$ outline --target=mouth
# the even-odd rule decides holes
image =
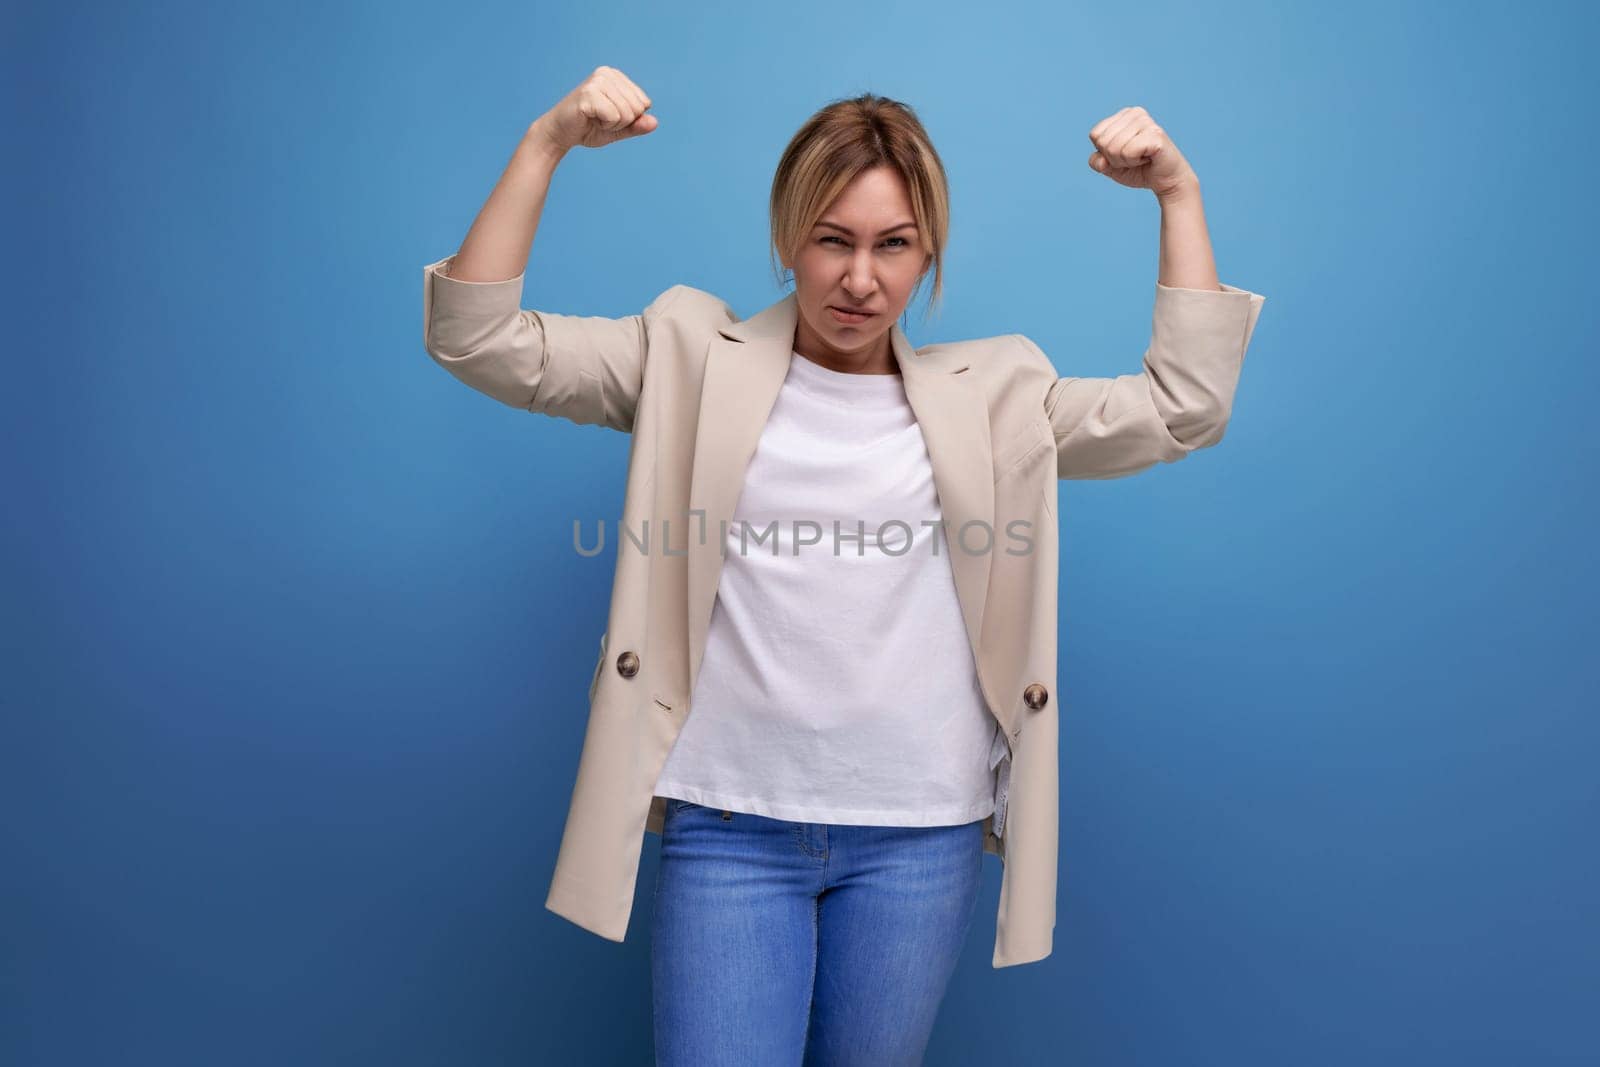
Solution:
[[[828,310],[838,323],[849,325],[854,325],[863,323],[873,316],[873,312],[855,312],[835,306],[829,305]]]

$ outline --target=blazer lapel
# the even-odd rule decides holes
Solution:
[[[689,688],[692,695],[704,650],[723,560],[725,534],[730,529],[746,471],[789,368],[799,314],[793,292],[749,318],[721,328],[711,340],[706,357],[691,477],[687,536]],[[996,546],[991,442],[986,401],[975,374],[932,369],[895,322],[891,327],[891,346],[908,400],[925,440],[941,510],[952,573],[976,662],[992,554]],[[959,532],[968,523],[975,524],[963,540]],[[679,538],[672,534],[666,546],[670,551]]]

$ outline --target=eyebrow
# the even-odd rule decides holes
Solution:
[[[883,236],[907,227],[913,227],[917,224],[912,221],[905,221],[880,231],[879,236]],[[853,231],[839,224],[825,220],[819,220],[817,226],[825,226],[853,236]]]

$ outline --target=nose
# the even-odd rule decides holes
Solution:
[[[867,300],[875,290],[872,254],[870,250],[858,250],[851,258],[848,272],[843,284],[845,291],[854,299],[858,301]]]

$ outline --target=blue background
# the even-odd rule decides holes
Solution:
[[[620,509],[627,437],[516,412],[454,382],[421,347],[421,266],[455,251],[527,124],[601,63],[622,68],[654,98],[657,132],[563,162],[531,253],[525,306],[623,316],[678,281],[715,291],[746,316],[781,296],[767,264],[765,200],[780,148],[815,107],[867,89],[912,103],[945,156],[955,201],[945,307],[907,320],[914,343],[1025,331],[1070,375],[1137,370],[1155,290],[1158,205],[1090,171],[1088,128],[1125,105],[1146,106],[1199,171],[1222,281],[1267,295],[1223,445],[1132,479],[1063,485],[1061,879],[1054,955],[1037,964],[992,971],[996,857],[927,1061],[1119,1065],[1592,1064],[1600,1061],[1600,925],[1593,524],[1597,483],[1594,86],[1579,74],[1597,39],[1579,5],[883,5],[189,4],[20,7],[8,18],[14,140],[4,465],[7,657],[0,745],[0,1062],[23,1065],[647,1063],[651,1054],[647,916],[640,906],[621,946],[543,910],[584,730],[585,699],[615,556],[578,557],[570,520],[611,521]],[[649,899],[659,838],[647,837],[637,899]]]

